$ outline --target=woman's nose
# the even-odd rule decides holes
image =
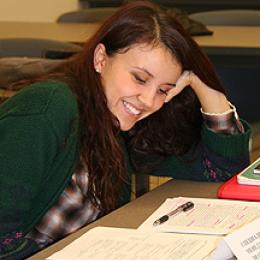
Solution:
[[[148,86],[145,90],[144,88],[142,92],[139,96],[139,101],[148,108],[152,108],[154,106],[155,100],[157,89],[153,88],[148,88]]]

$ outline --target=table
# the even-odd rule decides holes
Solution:
[[[166,198],[182,196],[189,197],[216,198],[216,194],[218,187],[222,184],[218,183],[212,183],[191,181],[171,180],[166,183],[140,197],[102,218],[90,224],[71,235],[36,254],[27,260],[39,260],[44,259],[64,247],[83,234],[91,228],[98,226],[123,227],[130,228],[136,228],[162,204]]]
[[[31,38],[51,39],[71,42],[82,43],[94,33],[99,26],[99,24],[90,23],[80,24],[79,23],[71,24],[66,23],[62,24],[57,23],[31,22],[0,22],[0,38],[32,37]],[[211,36],[200,36],[194,37],[195,40],[201,47],[211,49],[217,49],[223,51],[227,49],[234,53],[241,54],[241,51],[247,54],[256,52],[260,53],[260,27],[256,26],[252,27],[244,26],[209,26],[207,27],[215,33]]]
[[[92,24],[60,23],[31,22],[0,22],[0,38],[31,38],[48,39],[64,41],[76,43],[82,43],[92,35],[97,29],[99,25],[97,24]]]
[[[213,31],[213,35],[209,36],[202,36],[194,37],[195,41],[202,47],[207,48],[211,48],[228,49],[229,52],[236,52],[237,54],[241,54],[241,51],[247,53],[251,53],[256,51],[257,49],[260,54],[260,26],[206,26],[209,30]]]
[[[195,41],[203,48],[210,57],[215,65],[223,65],[230,67],[234,67],[253,68],[260,68],[260,27],[256,26],[208,26],[208,28],[214,32],[212,36],[198,36],[194,37]],[[98,28],[100,24],[92,23],[55,23],[33,22],[0,22],[0,38],[29,38],[50,39],[70,42],[75,43],[84,43]]]

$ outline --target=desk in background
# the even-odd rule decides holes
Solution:
[[[213,31],[213,36],[200,36],[194,37],[195,40],[208,54],[213,56],[216,61],[221,61],[223,56],[231,59],[225,59],[225,62],[234,65],[233,58],[241,60],[244,62],[236,62],[236,66],[256,67],[260,68],[260,59],[256,59],[260,57],[260,27],[230,26],[208,26],[209,29]],[[98,29],[99,24],[92,24],[88,23],[84,24],[70,24],[66,23],[62,24],[57,23],[29,22],[0,22],[0,38],[29,38],[50,39],[82,44]]]
[[[70,235],[64,239],[36,254],[27,260],[42,260],[51,255],[55,252],[61,249],[86,232],[90,229],[97,226],[121,227],[132,228],[137,228],[147,218],[164,202],[166,198],[170,198],[182,196],[187,197],[216,198],[216,192],[221,183],[213,183],[189,181],[185,181],[171,180],[150,192],[135,200],[129,203],[115,211]]]
[[[64,24],[52,23],[34,22],[36,23],[28,22],[0,22],[0,38],[10,38],[23,37],[47,39],[51,39],[71,42],[76,43],[83,43],[87,39],[95,32],[99,25],[100,24]],[[214,50],[214,53],[228,54],[230,50],[234,54],[241,54],[241,52],[248,55],[256,52],[257,51],[260,56],[260,27],[232,26],[208,26],[208,28],[214,32],[213,36],[198,36],[194,38],[199,45],[203,48],[210,51]]]
[[[57,40],[76,43],[82,43],[92,35],[97,29],[99,25],[97,24],[77,24],[73,23],[69,24],[70,23],[62,24],[56,23],[34,22],[0,22],[0,38],[31,38],[48,39]]]
[[[260,69],[260,27],[230,26],[208,26],[208,28],[214,32],[212,36],[200,36],[194,37],[195,41],[210,55],[218,62],[222,61],[222,57],[226,56],[225,63],[234,65],[233,59],[234,57],[240,61],[244,62],[236,62],[236,66],[256,67]],[[0,38],[29,38],[50,39],[82,44],[98,29],[99,24],[92,24],[88,23],[84,24],[70,24],[66,23],[62,24],[56,23],[49,23],[37,22],[33,23],[29,22],[0,22]]]

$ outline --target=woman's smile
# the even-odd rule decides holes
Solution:
[[[126,112],[137,117],[138,116],[140,115],[142,111],[139,109],[135,107],[135,106],[124,100],[123,99],[123,103],[125,110],[126,108]]]

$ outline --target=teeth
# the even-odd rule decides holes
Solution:
[[[141,112],[141,111],[137,109],[128,103],[129,102],[123,101],[124,106],[126,107],[129,112],[135,115],[139,115]]]

